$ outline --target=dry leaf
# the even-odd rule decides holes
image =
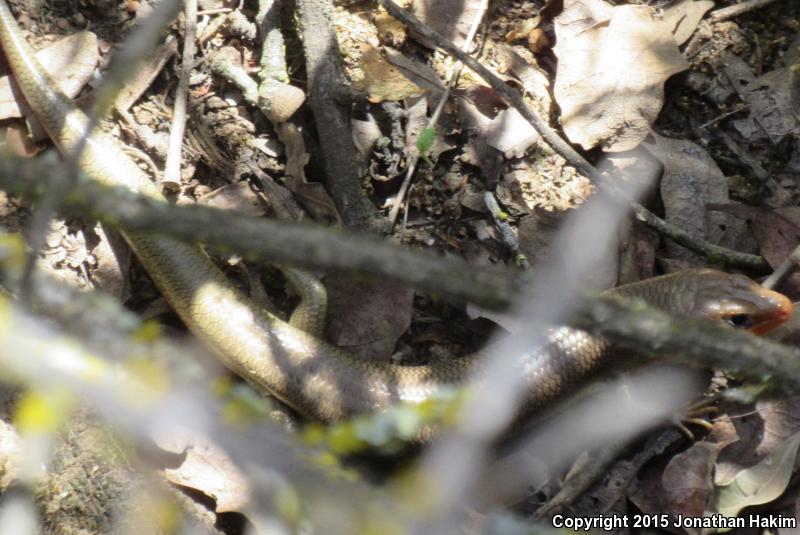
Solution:
[[[382,137],[382,133],[377,122],[373,120],[367,121],[355,119],[351,119],[351,127],[354,144],[359,155],[362,165],[366,165],[371,157],[375,143]]]
[[[391,357],[398,339],[410,326],[414,294],[413,290],[381,281],[364,281],[341,275],[333,275],[325,278],[325,283],[328,290],[329,309],[326,333],[329,340],[336,345],[369,359],[387,360]]]
[[[787,440],[778,448],[755,465],[739,472],[731,483],[721,488],[716,498],[716,511],[725,516],[732,517],[737,516],[740,511],[746,507],[768,503],[779,497],[785,490],[791,479],[800,443],[800,431]]]
[[[410,58],[398,51],[385,45],[382,50],[385,55],[386,61],[398,70],[402,75],[422,89],[429,92],[437,99],[445,89],[439,76],[436,71],[426,64]]]
[[[665,209],[666,221],[688,232],[695,238],[743,251],[753,250],[753,244],[744,222],[729,214],[706,210],[708,204],[729,202],[727,180],[716,164],[704,149],[689,141],[672,139],[654,135],[655,142],[646,144],[646,149],[663,163],[664,169],[661,184],[661,194]],[[682,260],[699,261],[697,255],[668,239],[667,246],[670,257]]]
[[[548,76],[542,68],[523,57],[511,46],[501,43],[496,43],[492,48],[493,61],[497,66],[497,74],[505,82],[518,81],[501,73],[509,73],[514,75],[522,84],[525,90],[536,98],[543,99],[544,102],[549,102],[549,93],[550,81]]]
[[[399,101],[411,95],[422,93],[422,89],[384,59],[377,48],[364,44],[360,64],[364,79],[353,83],[357,90],[367,92],[369,102],[378,103],[384,101]]]
[[[538,133],[527,120],[523,118],[517,110],[512,108],[501,111],[490,123],[486,129],[486,144],[502,152],[506,158],[521,158],[529,148],[538,144],[540,137]]]
[[[631,490],[628,493],[628,498],[643,514],[661,514],[668,510],[668,506],[665,500],[665,491],[663,487],[662,477],[664,465],[662,459],[656,459],[651,466],[635,475],[635,479],[634,483],[630,485]]]
[[[162,449],[176,453],[186,452],[186,456],[182,464],[176,468],[166,468],[164,472],[166,479],[175,484],[197,490],[214,499],[216,503],[215,512],[242,512],[250,501],[250,491],[248,482],[237,466],[233,463],[228,454],[207,438],[185,432],[174,431],[155,438],[155,442]]]
[[[756,451],[759,455],[767,455],[780,448],[785,441],[790,439],[792,435],[800,431],[800,397],[795,396],[784,399],[776,400],[764,400],[756,402],[756,409],[764,422],[764,433]]]
[[[716,463],[715,482],[717,486],[726,485],[733,481],[735,475],[745,467],[757,463],[763,456],[756,453],[763,436],[765,423],[761,415],[754,411],[752,405],[745,405],[728,402],[723,402],[720,407],[721,414],[737,415],[729,420],[737,439],[723,448]]]
[[[706,12],[714,6],[714,2],[710,0],[683,0],[667,6],[664,10],[662,17],[672,34],[677,45],[681,45],[689,39]]]
[[[707,509],[707,505],[714,491],[713,478],[713,467],[720,449],[718,445],[710,442],[698,441],[687,450],[674,456],[667,465],[662,475],[662,484],[664,488],[667,510],[688,517],[701,517]]]
[[[284,183],[286,188],[299,197],[300,202],[312,215],[314,219],[320,222],[337,223],[341,222],[339,215],[334,203],[325,190],[323,184],[308,181],[304,169],[309,160],[310,156],[306,151],[302,134],[296,126],[287,122],[278,126],[280,140],[284,143],[287,157],[285,178]]]
[[[99,54],[97,44],[97,37],[92,32],[84,31],[69,36],[59,40],[36,53],[36,57],[47,72],[51,73],[58,82],[62,91],[70,97],[76,96],[92,76],[99,60]],[[18,98],[12,90],[9,76],[0,77],[0,120],[23,117],[18,103]]]
[[[95,233],[99,239],[91,252],[96,260],[96,265],[91,269],[90,274],[93,282],[98,289],[124,303],[130,296],[130,289],[129,272],[131,264],[132,254],[124,239],[118,232],[107,232],[99,223],[95,228]]]
[[[800,397],[795,396],[786,399],[757,401],[754,409],[751,405],[725,403],[720,409],[725,413],[737,415],[729,420],[729,425],[733,426],[736,440],[728,445],[722,450],[716,467],[715,482],[717,486],[726,486],[731,484],[739,473],[747,467],[756,465],[782,448],[788,439],[800,431]]]
[[[494,105],[494,94],[492,90],[487,91],[481,86],[475,86],[469,90],[472,98],[461,98],[456,101],[459,121],[463,130],[468,133],[468,139],[463,148],[461,160],[466,163],[478,167],[482,175],[492,183],[496,182],[502,167],[504,159],[500,152],[493,148],[488,146],[486,142],[486,134],[491,121],[487,114],[496,115]],[[477,203],[467,204],[468,208],[475,209],[474,206],[480,206],[479,211],[483,211],[485,207],[482,198]]]
[[[713,461],[720,446],[706,442],[700,442],[697,446],[675,456],[661,454],[664,450],[658,449],[658,456],[636,474],[636,481],[628,487],[628,497],[643,514],[650,515],[659,515],[672,512],[677,513],[699,510],[708,490],[713,490],[713,483],[709,477],[712,472]],[[679,533],[679,530],[667,529],[671,533]],[[702,516],[702,512],[698,515],[695,511],[691,516]]]
[[[259,197],[253,190],[248,181],[244,180],[236,183],[226,185],[202,196],[198,199],[197,203],[225,210],[231,210],[242,214],[256,217],[266,214],[266,209]]]
[[[797,222],[792,221],[791,214],[792,210],[781,209],[777,210],[771,210],[735,204],[711,204],[711,208],[734,215],[741,220],[746,221],[752,224],[753,234],[758,244],[759,252],[769,262],[772,267],[777,268],[800,242],[800,228]]]
[[[535,29],[537,29],[541,21],[541,16],[537,15],[516,22],[506,34],[505,39],[507,43],[511,43],[516,40],[527,39],[530,33]]]
[[[753,220],[754,234],[759,244],[760,252],[774,268],[777,268],[800,243],[800,219],[797,215],[798,207],[788,207],[771,211],[761,210],[756,214]]]
[[[413,0],[410,11],[428,27],[449,40],[456,46],[460,48],[463,43],[471,25],[479,12],[480,0]],[[415,40],[430,48],[435,48],[434,45],[421,36],[414,34]]]
[[[662,106],[664,95],[663,85],[668,77],[689,67],[674,41],[669,25],[655,18],[653,9],[645,6],[624,5],[615,7],[601,0],[565,0],[563,12],[555,20],[557,43],[554,49],[559,61],[555,86],[555,97],[562,110],[562,126],[570,140],[588,149],[598,145],[610,152],[633,149],[646,137]]]
[[[733,215],[750,225],[760,253],[773,268],[777,268],[789,255],[800,242],[800,207],[788,207],[772,210],[758,208],[741,205],[728,204],[726,205],[711,205],[716,210],[720,210]],[[784,293],[792,299],[800,298],[800,274],[793,273],[779,285],[778,290]]]
[[[725,74],[744,102],[748,104],[749,114],[746,118],[734,120],[733,125],[744,137],[752,142],[762,139],[769,139],[773,144],[777,144],[786,137],[800,135],[800,123],[794,112],[792,101],[792,69],[788,68],[775,69],[756,79],[747,63],[737,57],[731,56],[725,60]]]

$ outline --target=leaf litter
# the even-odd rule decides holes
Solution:
[[[700,39],[699,53],[686,59],[678,46],[703,33],[694,33],[711,2],[684,0],[660,9],[635,5],[613,5],[597,0],[566,0],[564,11],[554,19],[539,15],[542,6],[523,1],[490,13],[488,40],[480,58],[512,85],[524,90],[545,117],[558,117],[570,141],[585,148],[619,153],[637,147],[656,131],[646,144],[665,167],[654,206],[662,205],[667,219],[707,240],[762,254],[775,265],[800,241],[794,207],[753,208],[731,203],[729,176],[743,170],[720,157],[720,150],[690,120],[677,129],[669,117],[676,112],[663,85],[685,69],[709,69],[696,58],[709,58],[702,39],[714,42],[714,35]],[[419,169],[403,240],[414,245],[436,246],[488,263],[509,261],[480,200],[487,190],[496,193],[530,259],[547,255],[553,229],[560,225],[560,214],[580,204],[591,192],[591,186],[537,139],[537,135],[479,81],[467,75],[445,113],[429,150],[433,168]],[[442,74],[440,55],[424,49],[391,18],[377,12],[374,23],[362,11],[342,9],[335,16],[352,24],[339,24],[337,32],[351,75],[365,97],[353,119],[363,122],[362,159],[379,168],[378,148],[393,128],[376,104],[389,100],[398,102],[407,115],[400,121],[404,158],[415,151],[417,133],[433,107],[430,101],[438,89],[431,73]],[[736,438],[753,449],[740,465],[723,464],[737,443],[714,438],[696,443],[680,454],[665,453],[661,469],[653,469],[664,493],[651,495],[651,508],[694,514],[707,512],[714,489],[713,472],[727,470],[727,480],[757,482],[743,494],[770,501],[783,492],[786,486],[757,484],[776,479],[776,471],[763,470],[766,464],[779,464],[783,472],[791,472],[796,452],[791,423],[780,419],[776,412],[760,411],[774,442],[749,441],[743,429]],[[431,300],[417,299],[407,290],[337,281],[332,276],[329,281],[334,293],[331,338],[351,349],[364,348],[364,353],[389,359],[404,342],[402,333],[419,318],[450,321],[464,312]],[[735,72],[736,80],[747,80],[732,92],[747,106],[749,116],[719,121],[715,128],[733,129],[748,142],[766,141],[775,147],[797,136],[791,65],[780,65],[761,76],[740,50],[744,64]],[[621,256],[595,273],[602,287],[656,273],[670,262],[699,261],[683,249],[636,225],[621,239]],[[267,155],[274,169],[283,169],[301,203],[317,218],[337,218],[333,204],[315,180],[301,130],[284,137],[286,162],[279,150]],[[223,480],[235,472],[199,439],[193,439],[198,455],[192,468],[172,478],[217,499],[223,510],[242,510],[241,484]],[[436,2],[414,1],[412,8],[440,32],[459,38],[471,22],[474,3],[454,2],[449,11]],[[263,211],[247,182],[214,187],[204,201],[255,215]],[[60,229],[58,242],[69,242],[58,258],[71,267],[87,262],[81,235]],[[540,30],[555,46],[556,63],[545,43],[534,54],[526,47],[532,30]],[[448,328],[429,330],[434,347],[450,346]],[[369,183],[376,201],[392,194],[392,179],[382,184]],[[533,21],[518,29],[511,45],[504,42],[513,18]],[[760,157],[769,149],[744,143]],[[550,102],[549,83],[554,79],[555,106]],[[780,409],[796,416],[797,410],[786,404]],[[709,210],[709,204],[728,206],[723,210]]]

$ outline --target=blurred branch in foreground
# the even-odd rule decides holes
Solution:
[[[371,238],[315,226],[253,218],[215,209],[196,206],[172,206],[117,188],[109,188],[82,180],[63,198],[62,209],[66,214],[94,217],[117,228],[166,234],[179,238],[211,244],[215,250],[243,254],[243,258],[325,269],[349,269],[486,305],[508,306],[530,279],[506,269],[471,265],[464,261],[403,248]],[[640,303],[616,297],[602,296],[587,299],[585,303],[567,323],[605,337],[622,347],[661,357],[692,361],[695,365],[739,370],[744,376],[754,379],[773,377],[792,391],[800,392],[800,351],[774,342],[707,323],[674,317]],[[11,193],[38,197],[47,183],[46,174],[40,166],[18,167],[9,158],[0,163],[0,187]]]
[[[231,418],[234,409],[242,409],[232,400],[211,393],[215,376],[185,373],[197,356],[190,350],[160,339],[143,342],[134,336],[142,328],[126,320],[114,322],[121,330],[102,334],[102,344],[125,351],[109,361],[92,340],[81,340],[55,330],[52,325],[0,296],[0,364],[4,385],[26,388],[35,393],[62,392],[70,398],[69,407],[86,403],[91,412],[72,419],[70,408],[39,402],[33,418],[28,415],[20,447],[0,447],[0,464],[8,470],[3,485],[21,481],[45,490],[37,496],[47,524],[70,515],[67,504],[80,503],[80,511],[72,510],[74,521],[96,526],[97,532],[115,532],[117,520],[149,532],[168,503],[162,495],[159,509],[150,511],[149,523],[133,517],[142,500],[165,488],[164,481],[147,477],[143,468],[157,469],[164,461],[152,438],[178,432],[206,438],[221,447],[247,477],[249,492],[241,508],[253,524],[257,533],[267,533],[269,525],[286,530],[302,516],[314,525],[327,526],[331,509],[343,512],[348,520],[325,532],[349,534],[379,522],[369,509],[381,510],[381,521],[398,526],[405,522],[402,515],[391,508],[386,495],[351,478],[343,478],[335,463],[321,457],[324,452],[309,448],[266,419]],[[169,351],[181,374],[167,374],[158,364],[144,365],[154,355],[162,356]],[[124,317],[129,314],[106,297],[86,296],[98,302],[106,301],[105,314]],[[56,455],[67,454],[51,463],[48,450],[64,427],[66,446],[59,446]],[[6,261],[10,248],[8,239],[2,244],[0,256]],[[36,466],[37,473],[27,476],[20,470],[26,465]],[[67,297],[57,286],[51,286],[57,300]],[[10,430],[3,427],[1,435],[6,444]],[[58,489],[69,489],[64,496]]]
[[[375,277],[386,278],[425,290],[495,308],[507,308],[525,286],[522,276],[500,267],[473,267],[458,258],[395,246],[372,235],[349,233],[334,228],[244,216],[234,212],[200,206],[177,206],[136,194],[125,188],[104,186],[89,180],[81,180],[65,194],[60,207],[62,213],[78,217],[91,217],[118,229],[152,232],[171,235],[189,242],[202,242],[218,253],[241,253],[246,260],[281,263],[308,268],[350,270]],[[0,188],[10,193],[25,196],[32,201],[40,199],[49,186],[48,177],[61,172],[61,166],[55,162],[26,162],[5,156],[0,161]]]
[[[406,525],[426,516],[426,508],[412,513],[387,512],[384,493],[378,490],[364,494],[367,488],[356,481],[335,481],[314,466],[312,450],[305,448],[272,425],[264,423],[233,432],[220,416],[219,407],[204,391],[173,385],[166,391],[141,384],[133,377],[126,378],[124,368],[115,367],[82,348],[85,344],[61,335],[3,299],[0,303],[4,318],[0,341],[0,360],[7,382],[13,375],[19,383],[46,389],[64,380],[106,419],[137,441],[148,441],[152,429],[186,427],[205,433],[223,446],[252,480],[254,495],[248,516],[264,519],[280,496],[274,495],[293,491],[275,484],[275,471],[289,481],[301,495],[315,524],[329,526],[330,518],[322,518],[333,508],[347,512],[351,522],[342,524],[342,533],[365,525]],[[699,356],[700,362],[723,364],[729,368],[747,367],[747,377],[758,379],[783,371],[782,380],[791,390],[798,390],[800,359],[797,351],[763,340],[696,321],[678,319],[622,299],[595,298],[587,300],[587,308],[579,311],[577,322],[615,336],[629,324],[631,344],[642,348],[641,331],[650,337],[648,347],[658,355],[680,350],[688,357]],[[510,481],[499,479],[494,475],[492,491],[502,495]],[[731,354],[742,353],[743,359],[728,361],[715,353],[719,348]],[[552,444],[535,443],[537,451],[557,452],[561,449]],[[129,339],[128,350],[135,354],[148,348]],[[684,332],[688,341],[674,343],[674,332]],[[194,357],[184,350],[176,349],[184,362]],[[381,511],[380,520],[368,512],[374,506]],[[686,352],[686,343],[698,345],[696,352]],[[6,245],[0,249],[0,258],[8,257]],[[538,436],[551,437],[562,434],[549,431]],[[724,341],[709,349],[709,340]],[[124,332],[133,326],[123,320]],[[581,436],[587,427],[578,425]],[[560,420],[569,425],[573,418]],[[607,326],[597,328],[596,321]]]

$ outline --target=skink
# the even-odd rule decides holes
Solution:
[[[446,385],[460,385],[478,364],[476,358],[464,358],[422,366],[403,366],[358,358],[286,323],[255,305],[235,288],[199,247],[164,237],[127,232],[126,239],[157,286],[182,320],[230,369],[261,390],[278,397],[305,416],[328,422],[387,407],[398,402],[418,402]],[[160,192],[113,138],[100,131],[87,132],[88,117],[57,89],[56,81],[42,69],[17,26],[5,1],[0,0],[0,43],[25,98],[61,152],[69,155],[81,138],[87,138],[78,163],[87,176],[102,183],[126,186],[143,194],[161,199]],[[748,278],[707,269],[694,269],[616,288],[616,292],[641,298],[668,311],[720,320],[761,333],[781,324],[791,313],[791,304],[784,296],[762,288]],[[554,329],[545,348],[527,357],[524,374],[528,391],[523,411],[529,413],[551,403],[601,369],[612,364],[616,353],[602,340],[571,328]]]

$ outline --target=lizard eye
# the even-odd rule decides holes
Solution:
[[[752,319],[750,315],[746,314],[733,314],[726,318],[727,323],[736,328],[745,328],[751,325]]]

